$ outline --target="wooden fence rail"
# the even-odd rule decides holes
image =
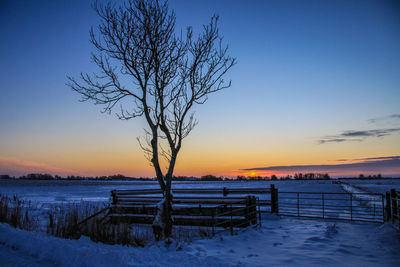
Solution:
[[[272,205],[270,199],[261,201],[254,195],[259,194],[270,194],[271,190],[268,188],[200,188],[193,189],[185,188],[183,189],[173,189],[173,209],[172,213],[174,225],[205,226],[213,228],[213,234],[216,228],[221,228],[228,229],[232,232],[234,228],[246,227],[250,225],[255,225],[260,224],[261,215],[260,206]],[[137,190],[111,190],[111,196],[112,200],[109,217],[112,223],[126,222],[130,223],[151,224],[157,212],[157,205],[162,199],[161,190],[149,189],[141,189]]]
[[[232,199],[244,197],[248,195],[252,195],[259,198],[259,205],[261,208],[261,212],[266,213],[270,212],[274,213],[278,213],[278,191],[272,183],[270,188],[229,188],[225,187],[221,188],[192,188],[172,189],[172,193],[177,205],[180,200],[182,202],[178,204],[195,204],[198,199],[200,203],[209,199],[210,204],[218,204],[216,203],[212,203],[213,199],[218,201],[222,197],[228,200],[230,195]],[[162,191],[158,189],[140,189],[136,190],[111,190],[112,203],[116,203],[120,200],[125,199],[125,198],[131,200],[131,203],[138,203],[141,201],[146,202],[145,199],[148,198],[149,202],[156,196],[161,197]],[[189,203],[191,198],[194,203]]]

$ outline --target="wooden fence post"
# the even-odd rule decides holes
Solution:
[[[257,198],[254,196],[247,196],[246,203],[245,216],[250,225],[253,224],[257,224]]]
[[[224,197],[228,195],[229,193],[229,189],[225,187],[223,187],[223,195]]]
[[[390,221],[391,217],[392,217],[391,214],[391,201],[390,192],[386,192],[386,198],[385,215],[385,221]]]
[[[117,198],[115,190],[111,190],[112,202],[112,203],[114,206],[117,202]]]

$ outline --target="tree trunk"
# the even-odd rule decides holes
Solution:
[[[152,225],[155,238],[157,241],[168,238],[172,236],[172,228],[173,224],[172,215],[172,201],[173,197],[171,191],[171,187],[165,189],[162,200],[158,204],[157,214],[156,215]]]
[[[164,232],[164,237],[167,238],[171,237],[172,235],[172,228],[173,224],[172,213],[172,202],[173,198],[170,187],[168,189],[167,187],[167,192],[165,194],[165,200],[166,198],[164,209],[164,217],[163,215],[164,221],[164,227],[165,225]]]

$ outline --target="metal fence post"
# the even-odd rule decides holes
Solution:
[[[386,219],[385,216],[385,211],[384,200],[384,196],[385,195],[381,194],[382,211],[382,220],[384,223]]]
[[[353,220],[353,210],[352,207],[353,209],[352,205],[353,199],[352,195],[354,194],[350,193],[350,210],[351,220]]]
[[[233,226],[232,223],[233,225],[232,218],[232,202],[230,205],[230,232],[232,236],[233,234]]]
[[[297,208],[298,218],[300,215],[300,210],[299,195],[301,193],[297,192]]]
[[[391,189],[391,197],[392,217],[392,223],[395,223],[397,219],[398,220],[399,220],[398,215],[397,194],[395,189]]]
[[[279,214],[279,203],[278,194],[278,190],[279,189],[275,188],[275,210],[276,214]]]
[[[262,226],[261,219],[261,211],[259,198],[257,198],[258,213],[259,219],[259,226]]]
[[[374,215],[373,215],[375,219],[376,213],[376,205],[374,202],[373,211],[374,211]]]
[[[212,213],[212,223],[213,221],[212,230],[212,236],[216,235],[215,234],[215,223],[216,225],[215,215],[216,211],[214,210]]]
[[[277,189],[276,189],[274,184],[271,184],[270,187],[271,206],[271,213],[278,213],[278,208]]]
[[[386,192],[386,204],[385,209],[386,213],[385,220],[388,221],[390,220],[392,216],[391,211],[392,211],[391,208],[391,200],[390,193],[388,192]]]

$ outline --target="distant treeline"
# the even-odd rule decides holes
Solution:
[[[175,181],[230,181],[234,180],[245,181],[266,181],[273,180],[271,181],[282,180],[328,180],[332,178],[326,173],[295,173],[297,174],[279,177],[272,175],[271,177],[253,176],[239,176],[232,178],[225,177],[221,176],[218,177],[210,174],[199,177],[179,176],[174,176],[173,179]],[[121,180],[145,180],[147,181],[152,180],[156,180],[156,178],[140,177],[128,177],[120,174],[108,176],[98,176],[94,177],[78,176],[72,176],[62,177],[58,175],[32,173],[25,176],[15,177],[7,175],[0,175],[0,179],[9,179],[32,180]],[[336,178],[339,179],[379,179],[383,178],[381,174],[365,176],[361,174],[357,177],[348,177]]]
[[[392,178],[390,177],[382,177],[382,175],[381,174],[373,175],[363,176],[365,175],[361,174],[357,177],[341,177],[337,179],[360,179],[364,180],[375,179],[388,178]]]
[[[210,174],[199,177],[179,176],[174,176],[173,179],[175,181],[226,181],[230,180],[251,181],[276,180],[301,180],[330,179],[329,174],[308,173],[304,174],[300,173],[293,176],[280,177],[278,178],[275,174],[270,177],[254,176],[239,176],[232,178],[225,177],[221,176],[218,177]],[[130,177],[125,176],[120,174],[109,176],[98,176],[94,177],[78,176],[70,176],[62,177],[58,175],[45,174],[35,173],[30,174],[18,177],[15,177],[7,175],[0,175],[0,179],[9,179],[32,180],[148,180],[156,180],[156,178]]]
[[[130,177],[128,177],[120,174],[108,176],[98,176],[94,177],[82,176],[74,176],[74,175],[63,177],[58,175],[44,174],[36,173],[32,173],[25,176],[15,177],[7,175],[0,175],[0,179],[10,179],[31,180],[152,180],[156,178]]]

